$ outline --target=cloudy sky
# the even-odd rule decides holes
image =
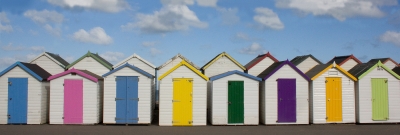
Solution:
[[[158,66],[177,54],[180,53],[199,66],[202,66],[218,54],[225,51],[244,65],[259,54],[269,52],[280,60],[292,59],[296,56],[310,54],[325,62],[336,56],[353,54],[364,62],[372,58],[389,57],[400,63],[400,0],[246,0],[235,1],[229,0],[142,0],[138,1],[128,0],[38,0],[34,1],[18,0],[0,0],[0,70],[4,69],[16,61],[29,61],[39,54],[45,51],[58,54],[71,63],[88,51],[96,52],[114,64],[135,53]]]

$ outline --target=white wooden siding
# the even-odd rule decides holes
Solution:
[[[62,117],[64,117],[63,112],[64,114],[64,88],[63,84],[65,79],[72,79],[83,80],[83,124],[95,124],[100,122],[100,115],[101,107],[100,109],[101,104],[99,104],[100,100],[100,95],[102,88],[99,88],[99,86],[103,82],[96,83],[92,81],[78,75],[73,75],[69,74],[64,76],[63,76],[50,81],[50,124],[64,124],[63,121]]]
[[[181,66],[160,81],[160,85],[159,108],[159,126],[172,126],[172,115],[173,117],[172,107],[173,87],[173,81],[172,83],[173,78],[193,78],[193,94],[192,98],[193,114],[193,121],[192,125],[206,125],[206,118],[207,96],[207,82],[191,70],[185,66]]]
[[[335,68],[331,68],[326,72],[319,76],[317,79],[313,80],[312,89],[312,101],[313,102],[312,107],[313,114],[312,117],[312,122],[317,124],[318,123],[330,123],[326,121],[326,88],[325,83],[326,77],[341,77],[342,81],[342,122],[332,122],[335,123],[355,123],[355,92],[354,87],[355,89],[354,81]],[[337,71],[338,75],[333,76],[329,76],[328,73],[330,71]]]
[[[385,63],[383,64],[390,69],[391,69],[395,68],[398,64],[393,62],[389,60],[390,61],[388,61]]]
[[[248,74],[255,76],[257,76],[271,65],[275,62],[271,59],[272,58],[267,57],[265,58],[258,63],[248,70]]]
[[[344,63],[345,64],[343,64],[339,66],[347,71],[349,70],[358,64],[354,59],[349,59],[349,60]],[[337,63],[335,64],[340,64],[338,63]],[[329,64],[331,64],[330,62]]]
[[[304,78],[292,68],[288,65],[285,65],[282,67],[265,81],[264,85],[265,91],[264,95],[260,95],[264,97],[265,106],[262,107],[263,113],[265,119],[263,123],[266,124],[309,124],[309,113],[308,90],[308,81]],[[278,96],[277,89],[278,88],[277,79],[296,79],[296,118],[297,118],[296,122],[284,123],[286,122],[277,122],[278,116],[278,104],[277,100]]]
[[[237,74],[232,74],[232,75],[216,80],[212,82],[212,96],[207,97],[212,100],[212,104],[211,113],[210,119],[213,125],[227,125],[228,123],[228,81],[244,81],[244,125],[258,125],[259,121],[259,106],[258,102],[259,92],[258,88],[259,86],[259,81],[254,80]]]
[[[155,69],[142,61],[135,57],[134,57],[132,58],[131,58],[124,63],[121,63],[121,65],[117,65],[115,68],[115,69],[119,67],[120,66],[124,65],[126,63],[130,63],[128,64],[133,65],[141,69],[154,76],[155,74]]]
[[[53,75],[56,74],[60,73],[64,71],[64,68],[63,68],[55,62],[53,61],[45,55],[41,55],[41,56],[30,63],[35,64],[36,64],[41,67],[48,72]]]
[[[118,71],[111,74],[104,78],[104,108],[103,123],[109,124],[113,124],[117,122],[115,121],[116,113],[116,100],[115,102],[116,94],[116,83],[115,78],[118,76],[137,76],[139,77],[138,88],[138,96],[139,100],[138,105],[138,115],[139,119],[138,123],[141,124],[147,124],[151,123],[152,117],[153,102],[152,100],[154,92],[153,93],[154,89],[152,89],[153,84],[154,80],[137,72],[133,70],[128,67],[124,67]]]
[[[358,117],[357,122],[362,123],[381,123],[396,122],[400,122],[400,90],[399,86],[400,84],[399,80],[394,77],[385,70],[378,70],[374,69],[360,80],[358,82],[358,93],[359,93],[357,101],[359,102],[358,107],[359,109],[357,113],[359,118]],[[387,78],[388,80],[388,93],[389,115],[389,119],[386,121],[376,121],[372,120],[372,94],[371,79],[374,78]]]
[[[160,69],[157,70],[157,75],[160,76],[162,75],[173,67],[181,62],[183,60],[179,57],[178,57],[172,61]]]
[[[7,124],[8,118],[7,119],[8,107],[8,78],[28,78],[28,88],[27,95],[28,93],[27,106],[27,124],[44,124],[43,119],[47,119],[46,118],[42,118],[44,114],[45,116],[47,112],[48,111],[42,111],[46,109],[47,108],[42,108],[43,100],[42,102],[43,97],[42,96],[47,93],[41,93],[45,90],[41,89],[43,88],[43,84],[37,80],[18,66],[17,66],[2,76],[0,78],[0,109],[0,120],[0,124]]]
[[[305,73],[314,67],[314,66],[319,65],[319,63],[310,57],[308,57],[308,58],[299,64],[297,66],[298,69],[304,73]]]
[[[72,69],[73,68],[83,70],[87,70],[100,76],[101,76],[106,73],[110,71],[110,70],[100,63],[96,61],[96,60],[91,57],[86,57],[68,69]]]
[[[227,57],[223,56],[218,59],[212,64],[207,68],[205,69],[204,74],[209,77],[211,77],[219,74],[224,73],[228,71],[238,70],[243,72],[243,70],[237,65]]]

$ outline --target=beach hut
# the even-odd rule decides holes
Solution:
[[[327,64],[332,64],[334,62],[346,71],[350,70],[352,68],[358,64],[362,64],[362,62],[356,58],[352,53],[351,55],[341,56],[335,56],[333,59],[326,63]]]
[[[381,63],[385,65],[387,68],[392,69],[398,66],[398,63],[392,59],[390,58],[379,58],[375,59],[371,59],[368,63],[378,63],[376,62],[381,61]]]
[[[163,74],[160,74],[159,81],[159,94],[159,125],[164,126],[182,126],[203,125],[207,124],[206,120],[207,94],[207,84],[208,78],[204,75],[197,69],[190,64],[185,60],[183,60],[175,65]]]
[[[103,103],[104,107],[103,118],[103,124],[150,124],[152,120],[155,101],[154,82],[154,76],[139,68],[134,65],[130,65],[128,62],[123,65],[119,66],[115,69],[103,75],[104,79],[104,99]]]
[[[112,70],[112,67],[113,65],[107,61],[97,54],[91,53],[89,50],[87,53],[67,66],[66,69],[73,69],[71,68],[82,70],[86,70],[96,74],[96,75],[100,76]]]
[[[356,78],[338,65],[334,62],[331,64],[326,64],[318,65],[313,68],[306,73],[307,76],[311,78],[311,83],[309,84],[310,90],[309,89],[310,94],[310,123],[320,124],[325,123],[355,123],[355,85]]]
[[[187,58],[180,54],[178,54],[176,55],[160,66],[156,68],[157,72],[157,76],[163,75],[164,74],[168,71],[173,67],[178,64],[183,60],[185,61],[195,69],[198,70],[200,70],[200,68],[196,65],[187,59]]]
[[[236,70],[244,72],[246,69],[245,67],[238,62],[227,53],[225,52],[223,52],[219,54],[207,63],[201,68],[202,73],[207,76],[213,76],[218,75],[225,72],[230,71]]]
[[[280,62],[276,62],[264,70],[258,77],[263,78],[260,89],[260,111],[261,123],[266,124],[309,124],[309,111],[308,92],[309,86],[308,86],[310,79],[294,65],[287,60]]]
[[[89,71],[85,70],[80,70],[72,68],[68,70],[52,76],[48,78],[51,87],[50,92],[50,124],[96,124],[102,122],[102,102],[103,82],[103,78]]]
[[[211,77],[208,83],[208,119],[212,125],[258,125],[259,121],[259,102],[258,98],[259,94],[259,83],[262,79],[237,70],[233,70],[235,71],[230,71]]]
[[[245,72],[251,75],[256,76],[257,76],[262,72],[268,67],[274,63],[275,62],[280,62],[268,52],[268,53],[260,55],[259,55],[244,66],[246,69],[246,71]]]
[[[348,71],[358,79],[356,83],[356,123],[396,123],[400,122],[400,82],[400,76],[395,73],[378,60],[377,62],[371,62],[358,65]]]
[[[324,64],[312,55],[310,54],[308,55],[306,55],[298,56],[292,59],[290,62],[294,65],[301,71],[304,73],[305,73],[312,68],[317,65]]]
[[[0,73],[0,124],[42,124],[47,122],[48,111],[48,102],[47,97],[49,89],[49,83],[47,80],[47,78],[52,75],[46,71],[39,66],[35,64],[25,63],[21,62],[17,62],[12,65],[1,72]]]
[[[53,75],[61,72],[65,71],[65,67],[69,65],[70,64],[57,54],[55,54],[48,52],[43,52],[43,53],[39,55],[30,61],[29,63],[34,64],[36,64],[44,69],[48,72]]]
[[[153,76],[155,76],[155,72],[156,72],[155,68],[156,68],[153,64],[144,59],[138,55],[134,53],[134,54],[130,56],[118,63],[113,66],[114,69],[118,68],[120,66],[124,66],[126,62],[127,63],[128,63],[135,66],[136,67],[152,75]]]

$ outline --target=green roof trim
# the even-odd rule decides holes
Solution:
[[[87,57],[91,57],[104,66],[110,70],[112,70],[113,66],[112,68],[113,65],[104,59],[100,56],[96,54],[92,53],[89,50],[87,53],[78,59],[73,62],[74,63],[69,64],[66,68],[67,69],[71,68],[72,66],[76,64],[82,60]]]
[[[388,68],[383,64],[382,64],[380,60],[376,63],[376,64],[363,73],[363,74],[358,77],[359,81],[361,79],[373,70],[377,68],[379,66],[386,70],[388,72],[396,78],[400,80],[400,76],[398,75],[390,69]]]

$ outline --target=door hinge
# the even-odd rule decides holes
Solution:
[[[172,121],[172,123],[179,123],[179,121]]]
[[[119,118],[115,117],[115,121],[118,120],[122,120],[122,118]]]
[[[11,87],[12,83],[12,82],[8,82],[8,83]]]
[[[131,119],[129,120],[135,120],[139,121],[139,118],[133,118]]]
[[[64,82],[63,85],[64,86],[65,86]]]
[[[124,100],[121,98],[115,98],[115,101],[120,100]]]
[[[327,80],[324,82],[327,83],[329,81]]]
[[[135,100],[139,101],[139,98],[130,98],[130,100]]]
[[[389,80],[385,80],[385,83],[389,82],[387,81]]]
[[[7,115],[8,119],[11,119],[11,115]]]
[[[61,118],[64,119],[64,117]]]
[[[327,120],[328,118],[329,117],[324,118]]]
[[[192,121],[188,121],[189,124],[192,124],[194,122]]]

